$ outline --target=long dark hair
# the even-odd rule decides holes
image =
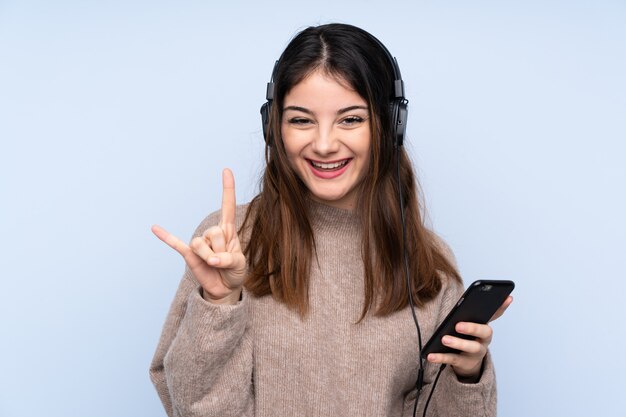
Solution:
[[[249,238],[244,250],[250,271],[245,286],[255,296],[272,295],[275,299],[293,308],[304,316],[308,310],[308,296],[310,267],[315,251],[314,236],[307,213],[308,190],[289,164],[281,135],[282,110],[285,96],[293,87],[313,72],[320,70],[352,87],[369,104],[371,136],[369,175],[363,180],[356,213],[361,220],[365,291],[362,319],[372,307],[376,315],[386,316],[407,306],[409,298],[403,267],[402,224],[398,198],[397,155],[399,159],[405,211],[407,247],[414,299],[418,307],[435,297],[442,287],[442,274],[460,280],[459,275],[435,235],[425,227],[418,199],[418,187],[412,166],[404,148],[394,146],[389,102],[393,97],[394,69],[380,44],[366,31],[347,24],[329,24],[304,29],[289,44],[281,56],[274,74],[274,95],[269,126],[272,142],[266,146],[265,155],[267,165],[261,183],[261,191],[250,203],[242,229],[247,229]]]

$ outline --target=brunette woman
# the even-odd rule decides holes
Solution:
[[[441,364],[450,364],[443,371],[427,412],[433,416],[496,416],[496,388],[493,365],[487,349],[493,333],[489,325],[459,323],[457,331],[476,337],[473,341],[446,336],[444,343],[461,351],[457,354],[431,354],[425,364],[419,360],[420,338],[427,340],[464,290],[452,257],[440,239],[424,225],[414,172],[406,152],[397,139],[398,113],[406,103],[398,94],[399,69],[383,45],[366,31],[343,23],[306,28],[291,41],[276,64],[266,107],[266,166],[259,194],[249,204],[236,206],[234,178],[229,169],[223,172],[222,208],[200,223],[189,246],[156,225],[153,233],[182,255],[187,266],[167,319],[151,368],[151,376],[169,416],[413,416],[417,393],[416,380],[423,367],[424,377],[418,409],[420,416]],[[414,304],[421,335],[416,330],[410,303]],[[496,315],[500,315],[511,301],[510,297]]]

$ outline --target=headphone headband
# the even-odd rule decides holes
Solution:
[[[394,82],[393,89],[394,97],[391,102],[391,112],[394,141],[394,146],[402,146],[406,130],[406,124],[408,113],[408,101],[405,97],[404,89],[404,85],[396,58],[392,56],[388,49],[374,36],[366,32],[369,36],[380,48],[386,56],[393,70],[394,76]],[[274,81],[280,61],[280,57],[274,65],[270,81],[267,83],[266,92],[266,102],[261,107],[262,125],[265,142],[271,145],[273,141],[272,135],[269,131],[269,123],[272,103],[274,99]]]

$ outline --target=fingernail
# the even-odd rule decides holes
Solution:
[[[465,331],[466,329],[466,325],[464,323],[460,323],[458,324],[457,325],[457,331]]]
[[[447,345],[451,343],[452,343],[452,338],[448,336],[444,336],[442,340],[443,343]]]
[[[219,264],[220,259],[217,257],[211,257],[208,259],[208,263],[212,265],[216,265]]]

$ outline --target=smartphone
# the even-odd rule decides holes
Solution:
[[[449,335],[469,340],[476,338],[456,332],[455,327],[458,322],[470,322],[486,324],[493,315],[506,299],[513,290],[515,285],[513,281],[503,280],[478,280],[471,284],[422,349],[421,355],[424,359],[429,353],[458,353],[458,350],[448,347],[442,344],[441,340],[443,336]]]

